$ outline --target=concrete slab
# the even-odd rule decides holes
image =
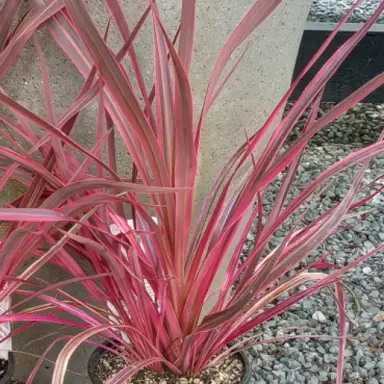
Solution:
[[[345,60],[327,84],[322,100],[325,102],[331,102],[338,103],[357,90],[357,89],[382,72],[384,56],[383,48],[384,46],[384,24],[374,24],[369,32],[359,43]],[[306,26],[303,38],[301,44],[294,72],[294,79],[302,71],[333,30],[336,24],[332,23],[308,22]],[[355,32],[361,28],[362,23],[346,23],[333,40],[330,46],[318,61],[303,79],[291,97],[291,101],[297,100],[314,76],[337,49],[349,39],[352,37]],[[380,104],[384,102],[384,89],[381,87],[364,98],[363,102]]]

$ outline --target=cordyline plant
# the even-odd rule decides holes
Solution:
[[[384,152],[384,143],[381,139],[333,164],[292,197],[291,188],[306,145],[315,134],[384,83],[384,74],[378,75],[320,117],[318,111],[323,91],[328,81],[384,10],[384,1],[367,23],[336,51],[311,81],[297,101],[277,126],[266,145],[264,140],[298,82],[329,45],[335,35],[361,1],[356,3],[332,33],[263,125],[245,140],[222,169],[205,200],[197,222],[193,223],[196,180],[201,133],[205,116],[241,59],[231,64],[230,57],[252,32],[274,12],[283,0],[258,0],[230,36],[214,65],[199,118],[194,122],[194,107],[189,75],[193,56],[196,13],[196,0],[183,0],[180,24],[175,37],[170,37],[161,21],[156,3],[152,0],[135,26],[131,30],[118,0],[105,0],[111,15],[110,21],[117,26],[124,43],[116,54],[106,45],[108,30],[101,37],[82,0],[30,0],[30,10],[16,23],[20,0],[5,1],[0,14],[0,77],[4,76],[29,40],[33,40],[42,72],[46,105],[46,117],[39,117],[1,89],[0,100],[2,107],[0,132],[7,145],[0,147],[1,190],[13,179],[25,186],[25,192],[0,210],[0,220],[7,225],[0,247],[0,280],[3,284],[0,300],[15,292],[25,297],[23,301],[1,316],[1,322],[24,321],[26,328],[36,322],[51,322],[81,329],[79,334],[69,339],[57,359],[52,382],[63,383],[70,356],[78,346],[97,334],[113,344],[112,350],[124,358],[128,364],[108,383],[123,383],[147,365],[158,372],[165,367],[178,375],[198,375],[202,370],[247,345],[235,340],[325,287],[334,287],[340,322],[338,383],[342,383],[343,358],[347,334],[346,302],[341,286],[342,274],[384,248],[384,243],[344,267],[325,273],[323,269],[325,255],[309,265],[304,263],[317,248],[343,227],[345,218],[360,217],[359,208],[380,191],[361,199],[363,174],[372,158]],[[76,99],[60,116],[55,115],[47,67],[35,32],[42,27],[46,28],[86,80]],[[337,175],[353,166],[356,174],[345,197],[309,223],[302,220],[311,203]],[[153,31],[154,87],[147,90],[134,47],[136,37],[146,21],[152,21]],[[75,141],[72,134],[80,112],[96,99],[98,104],[95,146],[88,150]],[[32,278],[45,263],[56,264],[74,276],[69,280],[50,285]],[[117,172],[116,138],[123,143],[133,163],[132,177],[128,179]],[[271,183],[282,175],[282,183],[272,208],[267,212],[263,206],[263,197]],[[244,241],[254,222],[257,226],[255,246],[243,264],[239,263]],[[282,242],[270,252],[268,246],[276,230],[291,220],[294,224]],[[299,119],[309,109],[307,121],[297,140],[287,147],[287,138]],[[64,291],[70,283],[81,283],[89,294],[89,300],[80,300]],[[213,284],[225,259],[229,261],[218,290],[214,293]],[[23,312],[17,310],[34,298],[42,299],[44,305]],[[127,56],[133,70],[129,74],[121,63]],[[79,321],[60,318],[62,311],[74,315]],[[28,379],[30,384],[45,354]],[[84,270],[84,260],[92,267],[94,273]],[[27,259],[32,261],[26,269],[20,268]],[[59,336],[52,344],[64,339]]]

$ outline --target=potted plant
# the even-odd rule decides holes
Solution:
[[[304,264],[312,252],[342,227],[346,219],[361,219],[365,214],[360,208],[382,190],[361,198],[363,176],[373,157],[384,153],[382,137],[375,143],[351,154],[322,172],[295,196],[291,194],[291,187],[307,144],[316,133],[384,83],[384,74],[380,74],[321,116],[318,112],[324,86],[383,11],[384,1],[372,17],[329,58],[274,130],[267,143],[266,138],[297,84],[328,46],[351,12],[344,18],[291,87],[265,123],[236,150],[219,175],[205,201],[197,222],[192,222],[201,130],[204,118],[243,56],[224,72],[232,53],[281,4],[280,0],[258,0],[232,34],[222,50],[212,72],[202,111],[195,123],[189,74],[194,46],[195,1],[183,0],[181,24],[173,41],[163,26],[155,1],[151,1],[136,26],[130,31],[118,1],[107,0],[112,18],[125,37],[125,44],[115,55],[106,43],[108,31],[101,37],[82,0],[65,0],[38,4],[9,37],[0,62],[0,69],[5,70],[42,22],[87,80],[78,97],[59,118],[55,117],[45,61],[39,51],[47,108],[47,119],[41,118],[1,91],[0,103],[17,116],[17,123],[1,116],[8,129],[0,130],[12,149],[1,147],[2,184],[13,178],[26,185],[26,193],[0,210],[0,220],[10,223],[0,249],[0,259],[10,263],[29,258],[30,266],[15,272],[0,297],[0,301],[16,291],[24,299],[0,317],[1,322],[50,322],[80,329],[76,336],[70,337],[57,358],[51,383],[63,383],[70,357],[78,346],[87,342],[98,347],[90,360],[89,371],[94,384],[104,380],[108,383],[149,382],[205,383],[209,378],[218,383],[246,383],[249,379],[249,368],[243,355],[235,355],[256,341],[256,337],[241,339],[251,330],[291,308],[294,304],[326,287],[332,287],[339,312],[340,326],[337,383],[341,384],[347,333],[346,305],[341,280],[344,273],[384,248],[384,243],[345,266],[326,273],[323,269],[326,255],[309,264]],[[336,176],[347,169],[356,171],[344,198],[309,222],[302,219],[313,203]],[[148,92],[132,44],[148,18],[153,26],[155,86]],[[94,147],[88,150],[74,140],[73,129],[80,112],[95,99],[98,106],[97,132]],[[53,263],[73,275],[71,279],[51,285],[30,280],[46,263]],[[118,134],[132,160],[132,177],[127,177],[117,171],[115,138]],[[253,223],[257,226],[256,245],[242,265],[240,259],[243,244]],[[262,202],[270,183],[282,176],[280,190],[272,207],[266,210]],[[307,121],[297,140],[287,146],[287,139],[298,119],[309,110]],[[81,300],[65,292],[65,286],[80,282],[89,294],[89,299]],[[291,225],[283,240],[270,250],[269,245],[274,233],[287,222]],[[22,312],[17,308],[36,297],[45,304]],[[227,260],[226,272],[218,290],[213,290],[213,282]],[[21,146],[10,132],[16,132],[31,144],[28,150]],[[131,59],[133,75],[120,64],[127,53]],[[46,354],[38,362],[28,381],[32,381]],[[29,128],[31,123],[40,129],[39,134]],[[71,319],[60,317],[63,312],[71,314]],[[110,367],[110,371],[102,372],[99,366]],[[59,336],[51,345],[63,339]]]

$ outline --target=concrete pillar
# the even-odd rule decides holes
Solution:
[[[285,0],[269,20],[262,25],[250,38],[250,46],[246,56],[214,105],[205,122],[202,135],[196,203],[198,208],[225,162],[245,140],[245,130],[252,134],[258,130],[289,87],[306,19],[312,0]],[[254,2],[254,0],[238,1],[236,6],[220,6],[221,0],[203,2],[200,6],[200,16],[198,22],[194,72],[192,72],[196,99],[201,101],[212,64],[229,33],[237,24],[241,18]]]

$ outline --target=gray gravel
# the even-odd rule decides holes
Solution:
[[[355,2],[355,0],[314,0],[309,17],[309,21],[332,22],[338,22],[348,11]],[[355,10],[349,21],[357,23],[367,21],[377,8],[381,1],[382,0],[366,0]],[[384,14],[379,18],[378,23],[384,23]]]
[[[344,382],[352,384],[384,384],[384,271],[383,254],[378,254],[348,273],[344,279],[345,291],[348,299],[349,337],[346,353]],[[253,357],[254,378],[256,384],[286,384],[303,383],[314,384],[335,382],[338,349],[336,340],[324,337],[319,339],[303,338],[276,343],[257,345],[250,350]],[[377,140],[384,122],[384,106],[380,105],[360,104],[312,140],[302,162],[294,189],[294,195],[324,168],[353,151]],[[301,302],[288,312],[262,326],[262,330],[256,328],[255,333],[262,331],[266,340],[278,336],[307,334],[318,335],[338,336],[337,309],[330,290],[325,289],[318,294]],[[384,241],[384,195],[375,198],[368,206],[374,210],[365,220],[338,234],[328,241],[323,248],[314,253],[313,257],[320,255],[324,249],[334,249],[334,254],[327,258],[328,262],[342,266]],[[349,186],[351,171],[337,179],[327,191],[321,202],[310,211],[307,220],[343,197]],[[384,157],[374,159],[365,177],[366,184],[384,172]],[[270,208],[279,186],[278,180],[265,197],[265,209]],[[251,232],[244,247],[244,259],[253,246],[255,234]],[[271,242],[270,248],[276,246],[282,239],[287,227],[277,231],[276,236]],[[330,105],[324,104],[321,109],[326,110]]]

